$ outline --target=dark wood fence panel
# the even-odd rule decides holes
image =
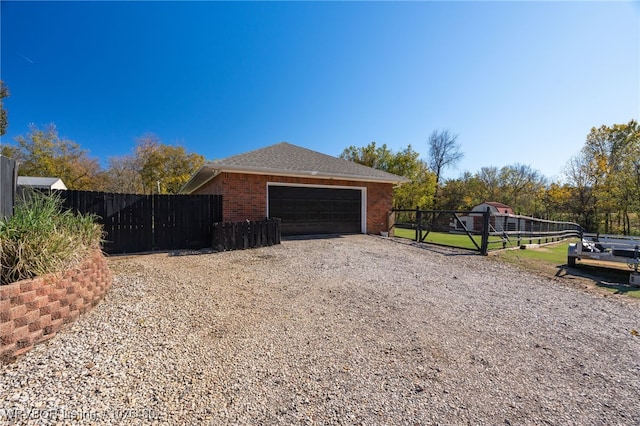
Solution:
[[[153,207],[151,197],[146,195],[130,194],[105,194],[106,211],[110,213],[105,218],[105,251],[109,253],[131,253],[149,251],[153,249]]]
[[[157,195],[153,197],[154,199],[154,204],[155,208],[154,212],[155,242],[155,247],[162,249],[167,249],[175,246],[174,242],[176,238],[175,233],[179,232],[176,226],[175,219],[175,214],[172,209],[173,205],[172,200],[170,198],[163,196]]]
[[[251,221],[239,222],[217,223],[213,223],[212,242],[212,246],[215,250],[224,251],[270,246],[281,243],[281,221],[278,217],[264,221],[255,222]]]
[[[11,217],[13,214],[13,209],[15,202],[17,171],[17,166],[16,161],[0,155],[0,220]]]
[[[154,207],[155,247],[159,250],[167,250],[181,248],[189,248],[193,249],[210,247],[211,239],[211,229],[212,223],[221,220],[221,202],[216,201],[216,196],[202,195],[177,196],[173,195],[153,195]]]
[[[158,195],[124,194],[70,190],[58,192],[67,208],[80,213],[97,215],[99,223],[104,224],[105,238],[104,251],[111,254],[132,253],[157,250],[194,249],[210,247],[211,241],[211,224],[222,220],[222,197],[218,195]]]

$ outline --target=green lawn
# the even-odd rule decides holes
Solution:
[[[576,242],[576,238],[562,242],[545,246],[540,249],[512,250],[504,251],[498,255],[503,259],[511,263],[517,263],[523,259],[532,259],[551,263],[555,266],[565,265],[567,261],[567,253],[569,243]]]
[[[439,244],[467,249],[478,250],[467,234],[454,234],[434,232],[430,232],[423,242]],[[415,230],[399,228],[395,228],[394,232],[396,237],[412,239],[413,241],[415,238]],[[501,239],[497,237],[490,237],[490,244],[489,249],[497,246],[493,242],[499,243]],[[478,246],[481,246],[481,236],[473,236]]]

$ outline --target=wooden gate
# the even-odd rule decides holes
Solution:
[[[222,196],[204,195],[153,195],[154,241],[154,249],[161,250],[168,250],[180,248],[198,249],[211,246],[211,234],[212,224],[222,219]]]

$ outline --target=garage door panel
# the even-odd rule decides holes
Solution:
[[[294,235],[328,233],[361,233],[362,213],[362,193],[360,189],[325,188],[306,187],[269,186],[269,216],[282,218],[282,235]]]

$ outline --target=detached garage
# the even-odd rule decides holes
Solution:
[[[217,194],[223,196],[223,220],[230,222],[278,217],[282,219],[282,235],[362,233],[377,233],[389,230],[388,217],[392,207],[393,186],[409,181],[402,177],[283,142],[262,149],[204,164],[180,192],[192,194]]]
[[[268,217],[278,217],[282,219],[282,235],[340,233],[356,233],[367,232],[362,227],[364,188],[344,188],[301,186],[292,186],[285,184],[269,184],[268,189]]]

